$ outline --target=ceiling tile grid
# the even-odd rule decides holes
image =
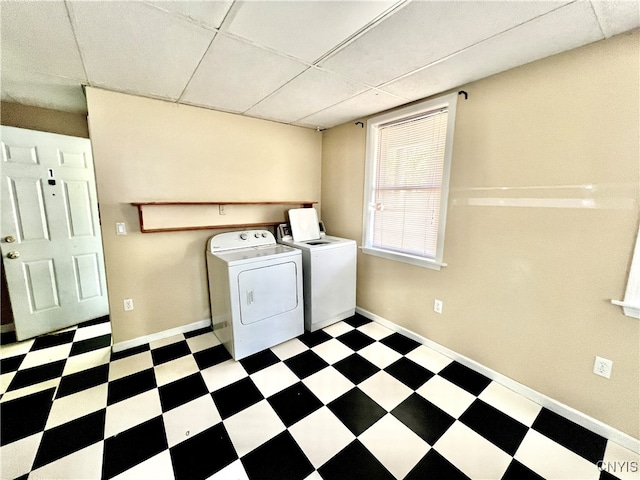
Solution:
[[[311,0],[166,0],[90,1],[71,0],[27,1],[0,1],[1,65],[0,83],[3,100],[69,111],[87,111],[81,84],[314,128],[327,128],[451,89],[493,74],[639,27],[640,22],[639,0],[347,0],[333,1]]]

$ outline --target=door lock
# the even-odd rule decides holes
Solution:
[[[14,243],[16,241],[15,237],[11,236],[8,236],[4,239],[6,243]]]
[[[20,257],[20,253],[17,251],[12,251],[8,253],[7,256],[10,259],[16,259]]]

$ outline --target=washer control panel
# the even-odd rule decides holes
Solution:
[[[222,251],[243,248],[255,248],[272,245],[276,244],[275,238],[271,232],[267,230],[247,230],[249,231],[229,232],[216,235],[209,240],[209,249],[212,253]]]

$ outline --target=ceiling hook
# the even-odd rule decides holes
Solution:
[[[363,127],[364,129],[364,123],[359,121],[354,123],[356,124],[354,125],[360,125],[362,129]]]
[[[458,95],[462,95],[463,94],[465,98],[465,100],[468,99],[468,95],[466,91],[462,90],[458,92]]]

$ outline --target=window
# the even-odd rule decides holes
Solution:
[[[442,265],[447,204],[457,93],[417,104],[372,118],[367,123],[366,163],[363,238],[363,249],[365,253],[438,270]]]

